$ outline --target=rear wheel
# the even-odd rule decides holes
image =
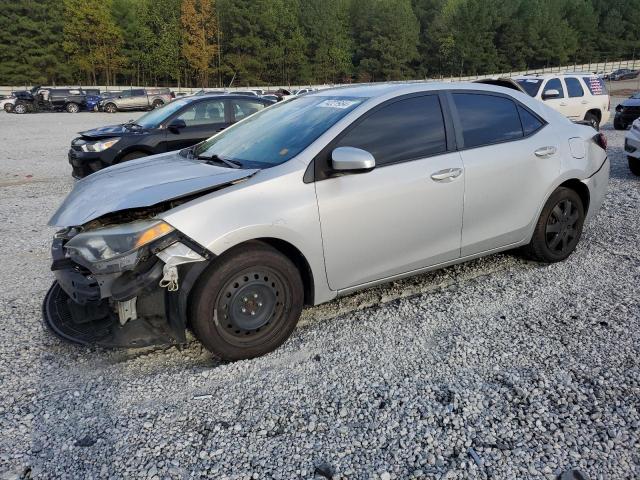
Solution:
[[[591,112],[587,112],[584,118],[584,120],[588,122],[592,125],[594,129],[599,130],[600,124],[600,120],[597,115]]]
[[[632,173],[637,176],[640,176],[640,159],[635,158],[630,156],[627,157],[629,167]]]
[[[535,228],[531,243],[524,249],[529,256],[538,261],[550,263],[565,260],[575,249],[581,236],[585,215],[583,203],[579,195],[573,190],[560,186],[550,197],[543,209]]]
[[[26,104],[21,102],[17,102],[14,107],[14,109],[13,111],[17,114],[23,114],[27,113],[28,109],[28,108]]]
[[[116,113],[117,111],[117,107],[115,104],[111,103],[107,103],[104,107],[104,111],[108,113]]]
[[[288,338],[296,326],[302,310],[304,297],[301,277],[295,265],[284,255],[262,242],[251,242],[234,248],[204,273],[197,286],[190,305],[190,320],[195,334],[208,350],[223,359],[232,360],[248,359],[265,354],[276,349]]]
[[[69,102],[65,107],[66,111],[69,113],[78,113],[80,109],[78,104],[77,104],[73,102]]]
[[[152,108],[154,109],[162,107],[164,104],[163,100],[157,99],[155,100],[154,100],[152,104]]]

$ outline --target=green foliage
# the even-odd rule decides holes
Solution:
[[[308,84],[432,77],[528,69],[565,64],[595,62],[640,56],[640,0],[0,0],[0,83],[13,85],[91,83],[207,85],[267,85]]]

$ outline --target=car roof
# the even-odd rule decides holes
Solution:
[[[175,101],[180,101],[189,103],[193,103],[208,100],[212,98],[225,98],[248,100],[263,100],[266,102],[270,102],[270,99],[265,99],[260,96],[251,96],[239,94],[215,94],[217,93],[206,94],[206,93],[201,95],[195,96],[189,96],[177,99]]]
[[[506,91],[515,91],[506,87],[470,82],[389,82],[387,83],[361,84],[331,88],[307,93],[305,97],[313,96],[326,97],[345,97],[368,98],[384,97],[390,94],[400,95],[420,92],[424,91],[453,90],[469,90],[488,91],[502,93]]]

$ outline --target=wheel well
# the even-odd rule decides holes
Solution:
[[[565,187],[575,191],[580,197],[582,201],[585,213],[585,215],[588,211],[590,200],[590,193],[588,187],[584,183],[577,179],[571,179],[563,183],[558,187]]]
[[[257,240],[267,244],[274,248],[291,260],[297,268],[300,273],[303,282],[304,290],[304,305],[313,305],[314,299],[314,282],[312,272],[308,262],[302,253],[293,245],[283,240],[274,238],[258,238]]]
[[[588,114],[590,113],[595,115],[598,119],[598,121],[600,121],[602,117],[602,114],[600,110],[598,109],[592,109],[586,112],[586,114]]]
[[[153,155],[154,153],[153,151],[140,147],[131,148],[133,149],[122,151],[114,161],[113,164],[115,164],[119,163],[122,159],[124,157],[129,154],[138,152],[143,153],[147,155]]]

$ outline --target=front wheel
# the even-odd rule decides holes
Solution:
[[[581,236],[585,217],[584,207],[580,196],[573,190],[560,186],[550,197],[543,209],[537,223],[530,244],[524,249],[529,256],[536,260],[547,263],[558,262],[567,258],[575,249]]]
[[[14,104],[12,103],[7,103],[4,105],[4,109],[6,113],[12,113],[14,110]]]
[[[629,167],[632,173],[637,176],[640,176],[640,159],[635,158],[630,156],[627,157]]]
[[[27,113],[28,109],[27,105],[23,103],[20,102],[15,104],[14,109],[13,111],[17,114],[23,114]]]
[[[616,117],[614,117],[613,125],[615,130],[626,130],[627,126],[617,115]]]
[[[204,273],[197,286],[190,305],[190,322],[196,336],[208,350],[223,359],[234,360],[253,358],[273,351],[286,341],[296,326],[302,310],[304,297],[302,281],[299,272],[290,259],[263,242],[251,242],[236,247],[219,259]]]

